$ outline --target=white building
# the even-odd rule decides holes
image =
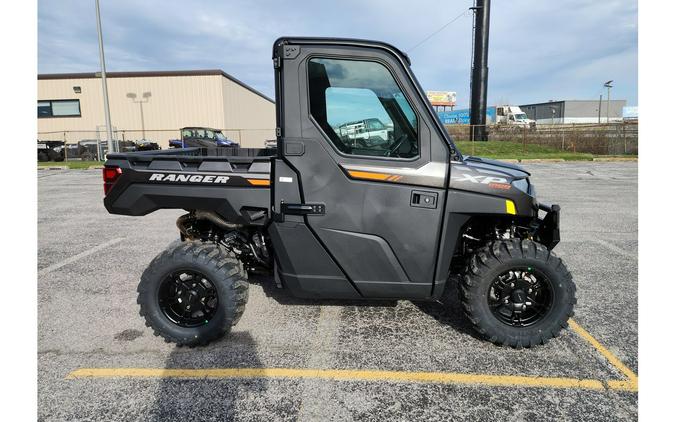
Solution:
[[[158,142],[165,149],[169,140],[180,138],[179,129],[188,126],[200,126],[221,129],[226,136],[244,147],[264,147],[264,140],[275,139],[275,105],[273,100],[221,70],[192,70],[186,71],[128,72],[108,72],[107,76],[111,121],[116,139],[136,140],[147,139]],[[100,73],[73,73],[69,74],[38,74],[38,140],[65,140],[70,143],[86,139],[105,139],[105,122]]]

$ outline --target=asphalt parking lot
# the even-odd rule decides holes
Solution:
[[[254,280],[244,316],[228,338],[203,348],[178,348],[153,336],[138,314],[136,288],[141,272],[153,257],[178,236],[174,221],[181,211],[161,211],[141,218],[108,215],[103,207],[100,171],[41,170],[38,174],[38,413],[41,420],[466,420],[637,420],[636,384],[638,343],[637,318],[638,260],[637,162],[526,163],[542,202],[558,202],[563,209],[561,243],[555,250],[566,262],[578,286],[578,304],[572,327],[547,345],[528,350],[501,348],[475,338],[458,308],[447,312],[437,305],[397,301],[378,306],[294,300],[275,288],[270,280]]]

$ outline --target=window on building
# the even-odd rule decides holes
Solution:
[[[81,117],[80,103],[78,99],[75,100],[46,100],[38,101],[37,108],[38,114],[38,118],[61,117]]]
[[[309,85],[311,114],[338,150],[346,154],[400,158],[412,158],[418,155],[419,145],[416,115],[402,91],[388,69],[379,62],[350,60],[314,58],[309,61]]]

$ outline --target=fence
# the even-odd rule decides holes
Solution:
[[[599,155],[638,155],[638,122],[621,122],[605,124],[580,124],[538,125],[532,128],[515,127],[507,125],[492,125],[487,127],[490,142],[485,144],[474,143],[471,150],[462,152],[475,155],[475,145],[479,145],[482,153],[500,150],[499,141],[519,144],[518,149],[523,153],[528,152],[528,148],[533,145],[541,146],[553,151],[588,153]],[[104,130],[96,131],[76,131],[38,132],[38,140],[43,141],[58,141],[64,143],[63,153],[56,160],[101,160],[107,150],[107,143],[100,140],[107,138]],[[170,139],[181,139],[180,129],[156,130],[120,130],[114,129],[113,134],[118,151],[129,151],[137,148],[136,142],[143,139],[156,142],[164,149],[168,148]],[[276,139],[275,129],[226,129],[222,131],[226,138],[238,143],[243,147],[263,148],[266,141]],[[463,142],[470,141],[471,125],[445,125],[446,129],[453,137],[455,141]]]
[[[38,132],[38,140],[42,143],[48,143],[52,140],[63,144],[63,153],[56,156],[58,161],[89,160],[102,160],[107,151],[106,132],[104,128],[103,130],[79,131],[60,131]],[[118,151],[129,151],[137,149],[139,141],[144,140],[157,143],[160,148],[165,149],[169,148],[169,141],[175,139],[181,140],[181,130],[177,129],[141,130],[143,129],[123,130],[114,129],[111,133]],[[275,129],[225,129],[221,131],[225,137],[243,147],[256,148],[263,148],[266,140],[276,140]],[[54,157],[50,154],[48,157],[52,162]]]
[[[531,128],[527,128],[504,125],[492,125],[487,127],[490,141],[519,143],[522,147],[522,151],[526,152],[529,145],[541,145],[557,151],[588,153],[599,155],[638,155],[638,122],[619,122],[617,123],[595,124],[573,124],[541,125]],[[470,140],[472,125],[445,125],[447,130],[455,140],[461,142]]]

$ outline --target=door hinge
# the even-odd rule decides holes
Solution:
[[[276,69],[281,68],[281,57],[274,57],[273,60],[274,68]]]
[[[277,137],[281,137],[282,135],[282,131],[280,127],[277,127],[276,130],[276,135]]]

